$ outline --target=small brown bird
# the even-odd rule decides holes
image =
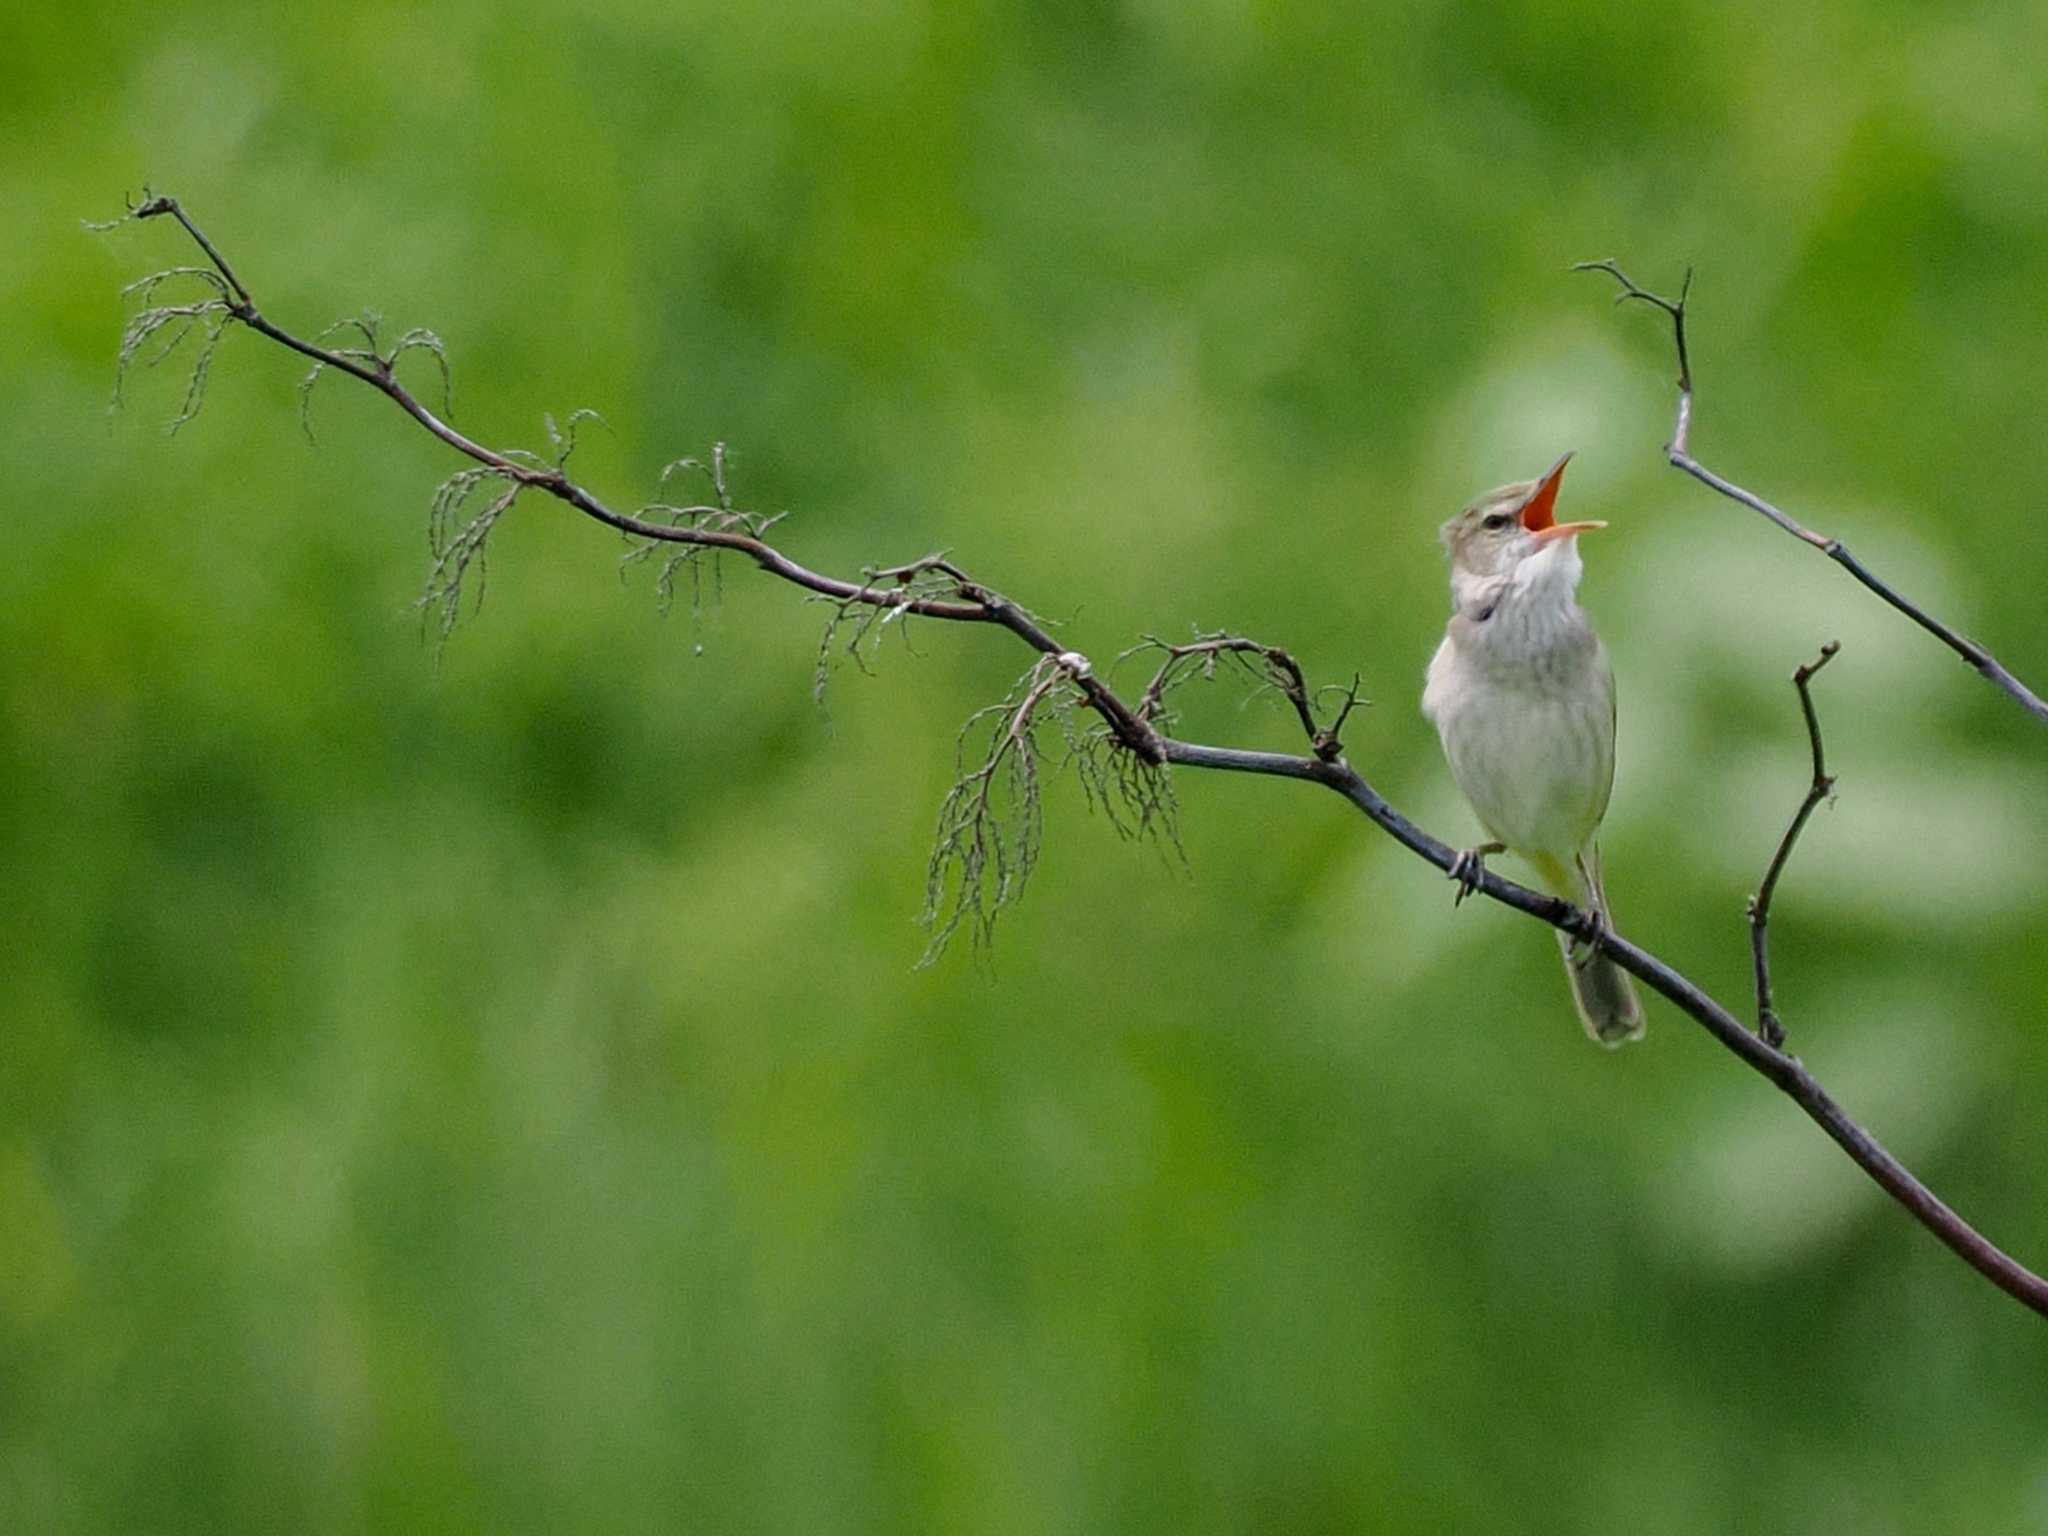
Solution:
[[[1556,523],[1553,509],[1569,453],[1538,480],[1505,485],[1482,495],[1441,528],[1449,558],[1453,615],[1429,669],[1421,707],[1436,726],[1453,776],[1491,840],[1462,856],[1453,878],[1469,879],[1487,854],[1509,850],[1526,861],[1551,892],[1610,921],[1595,836],[1609,802],[1614,771],[1615,689],[1606,654],[1574,595],[1583,571],[1576,535],[1605,526],[1598,522]],[[1644,1034],[1643,1012],[1628,975],[1590,945],[1558,934],[1577,1009],[1590,1037],[1610,1048]]]

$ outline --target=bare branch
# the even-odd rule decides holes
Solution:
[[[1299,667],[1286,652],[1233,636],[1206,636],[1186,647],[1163,646],[1167,659],[1135,709],[1099,678],[1085,656],[1057,644],[1040,620],[937,555],[847,581],[812,572],[769,544],[734,508],[721,447],[709,466],[715,508],[645,508],[668,519],[616,512],[553,465],[516,451],[487,449],[434,414],[393,377],[390,360],[304,341],[268,321],[220,254],[172,198],[151,197],[131,217],[173,217],[214,264],[229,317],[327,369],[348,374],[386,395],[427,431],[477,465],[446,481],[434,500],[436,573],[427,598],[449,615],[468,562],[481,559],[490,528],[522,490],[537,489],[646,544],[742,554],[765,571],[852,612],[865,605],[881,613],[992,625],[1007,630],[1041,655],[1002,703],[979,712],[962,732],[961,777],[943,803],[927,892],[935,944],[966,922],[984,942],[1000,908],[1016,897],[1037,858],[1042,829],[1037,731],[1054,719],[1093,799],[1106,785],[1134,831],[1171,831],[1173,803],[1166,776],[1169,766],[1299,779],[1332,790],[1414,854],[1449,874],[1459,853],[1406,819],[1344,759],[1336,734],[1359,699],[1355,678],[1333,722],[1320,727]],[[1732,1012],[1674,969],[1573,905],[1481,869],[1469,882],[1491,899],[1590,943],[1706,1029],[1719,1043],[1791,1098],[1883,1189],[1972,1267],[2029,1308],[2048,1317],[2048,1283],[1994,1246],[1922,1184],[1835,1103],[1800,1062],[1749,1030]],[[1209,671],[1227,655],[1293,702],[1313,751],[1308,757],[1210,746],[1173,739],[1159,728],[1164,700],[1181,666]],[[1971,657],[1973,650],[1868,577],[1833,541],[1824,541],[1698,467],[1681,449],[1691,394],[1685,390],[1673,463],[1825,548],[1875,590]],[[485,479],[503,483],[495,499],[456,531],[452,525]],[[2048,719],[2048,710],[1991,662],[1988,675]],[[1682,327],[1684,303],[1644,294]],[[1101,722],[1083,729],[1075,717],[1085,708]],[[1613,264],[1599,266],[1631,288]]]
[[[1810,680],[1839,652],[1839,643],[1832,640],[1823,646],[1816,660],[1798,668],[1791,678],[1798,692],[1808,732],[1812,762],[1812,779],[1806,794],[1780,840],[1757,893],[1748,904],[1756,996],[1758,1034],[1773,1048],[1782,1048],[1786,1036],[1774,1007],[1768,953],[1767,925],[1774,892],[1795,845],[1814,809],[1833,792],[1835,781],[1826,771],[1821,731],[1810,691]]]
[[[1685,322],[1691,278],[1690,268],[1677,300],[1666,299],[1637,286],[1612,259],[1574,264],[1574,271],[1598,271],[1613,277],[1621,287],[1619,301],[1637,300],[1657,308],[1671,318],[1680,366],[1679,393],[1673,437],[1665,452],[1667,462],[1726,497],[1762,515],[1781,530],[1827,555],[1868,590],[1932,635],[2038,719],[2048,723],[2048,702],[2020,681],[1984,647],[1945,624],[1875,575],[1839,540],[1810,529],[1764,499],[1713,472],[1690,455],[1688,443],[1693,411],[1693,380],[1686,348]]]

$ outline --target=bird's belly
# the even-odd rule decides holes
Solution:
[[[1519,853],[1546,855],[1566,863],[1590,841],[1605,811],[1612,775],[1612,718],[1605,697],[1575,700],[1556,692],[1501,688],[1470,679],[1435,700],[1434,714],[1453,776],[1491,835]]]

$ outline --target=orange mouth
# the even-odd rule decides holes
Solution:
[[[1573,454],[1566,452],[1543,477],[1517,514],[1525,529],[1533,533],[1540,533],[1554,526],[1554,507],[1564,471]]]
[[[1554,508],[1564,471],[1572,456],[1568,451],[1546,473],[1519,511],[1519,518],[1524,528],[1540,543],[1606,527],[1605,522],[1589,521],[1557,523],[1554,518]]]

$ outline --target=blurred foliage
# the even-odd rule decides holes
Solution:
[[[184,387],[167,364],[106,417],[123,282],[190,254],[163,223],[81,235],[147,181],[186,200],[277,319],[305,332],[369,308],[449,340],[459,422],[492,443],[546,449],[542,415],[595,406],[576,466],[619,505],[644,499],[666,460],[729,440],[739,489],[805,560],[843,573],[942,547],[1104,659],[1140,635],[1226,625],[1292,647],[1318,680],[1368,679],[1351,755],[1396,801],[1453,840],[1472,834],[1414,702],[1445,608],[1434,524],[1471,493],[1579,449],[1567,501],[1608,519],[1585,588],[1622,678],[1622,764],[1606,859],[1622,925],[1734,1003],[1746,995],[1741,906],[1805,780],[1791,668],[1839,636],[1819,697],[1841,786],[1780,890],[1774,933],[1791,1046],[1943,1194],[2021,1257],[2048,1263],[2047,740],[2019,711],[1815,557],[1660,466],[1672,370],[1663,331],[1566,264],[1612,254],[1656,287],[1696,263],[1697,451],[1830,531],[2043,685],[2048,126],[2040,4],[1288,4],[459,4],[22,9],[0,105],[8,541],[0,569],[0,867],[7,875],[0,1065],[0,1528],[24,1531],[2011,1531],[2048,1529],[2048,1349],[2039,1323],[1941,1251],[1778,1097],[1666,1009],[1641,1048],[1602,1054],[1579,1036],[1547,934],[1450,890],[1332,798],[1284,784],[1182,777],[1188,874],[1050,792],[1045,861],[983,972],[963,952],[915,973],[924,853],[958,724],[1029,661],[1000,634],[917,628],[810,700],[819,609],[745,570],[665,619],[611,534],[526,497],[495,535],[489,600],[436,661],[416,622],[428,497],[452,459],[367,390],[328,380],[301,435],[292,358],[231,329],[202,414],[166,442]],[[1288,747],[1288,713],[1221,688],[1185,697],[1197,737]]]

